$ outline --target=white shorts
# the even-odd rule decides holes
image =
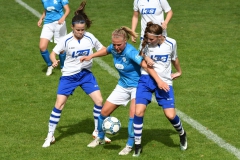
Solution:
[[[43,27],[40,37],[40,38],[44,38],[47,39],[52,42],[52,39],[54,35],[54,43],[55,43],[59,42],[60,38],[61,37],[66,35],[67,33],[67,31],[66,22],[62,23],[64,24],[58,24],[58,21],[56,21],[48,24],[44,24]]]
[[[107,101],[111,102],[112,103],[117,105],[121,105],[126,106],[130,100],[134,99],[136,96],[136,87],[134,87],[124,88],[119,85],[117,85],[113,91],[107,99]]]

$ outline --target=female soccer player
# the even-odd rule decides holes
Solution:
[[[135,99],[136,89],[140,75],[140,65],[147,67],[146,63],[135,48],[126,41],[129,39],[129,34],[135,37],[137,37],[136,33],[131,31],[131,29],[127,27],[121,27],[120,29],[116,29],[112,34],[112,43],[105,49],[99,51],[86,57],[82,57],[80,61],[88,61],[95,57],[104,56],[108,54],[112,54],[115,67],[119,73],[120,77],[117,84],[115,88],[107,99],[104,105],[98,120],[99,122],[98,127],[99,133],[97,138],[88,145],[88,147],[95,147],[100,144],[104,143],[103,139],[105,134],[102,130],[102,124],[105,118],[110,115],[113,111],[121,105],[126,106],[130,100],[131,101],[130,106],[128,128],[128,140],[126,146],[123,150],[119,152],[119,155],[126,155],[130,153],[134,144],[133,120],[135,109]],[[158,75],[155,73],[156,77]],[[153,69],[150,70],[154,71]]]
[[[67,33],[67,28],[65,22],[66,17],[67,17],[70,12],[70,9],[68,4],[68,0],[50,0],[52,1],[46,0],[42,0],[42,2],[44,9],[43,13],[39,20],[37,25],[40,27],[42,26],[42,22],[44,21],[44,23],[40,37],[40,42],[39,44],[40,52],[42,56],[48,67],[46,74],[48,76],[52,74],[53,66],[52,68],[52,63],[49,57],[49,52],[47,49],[49,41],[51,41],[54,35],[54,43],[60,42],[59,41],[60,37],[65,36]],[[66,55],[65,53],[63,54],[59,54],[60,64],[61,64],[60,68],[64,67],[63,66]],[[65,14],[64,12],[63,10],[65,10]]]
[[[153,23],[161,25],[164,30],[163,31],[163,36],[167,36],[167,31],[166,33],[167,26],[172,17],[173,13],[169,4],[167,0],[134,0],[134,4],[133,11],[134,9],[132,20],[132,30],[135,31],[136,27],[137,27],[139,14],[141,15],[141,36],[140,40],[142,41],[147,22],[153,22]],[[136,42],[136,38],[132,37],[132,41],[135,43]],[[164,12],[167,13],[166,16],[165,20],[164,18]],[[141,49],[141,45],[140,43],[140,47]]]
[[[141,69],[141,76],[137,87],[136,96],[136,109],[134,117],[134,124],[135,146],[135,152],[132,156],[139,156],[142,151],[141,143],[143,124],[143,117],[147,106],[151,101],[153,91],[155,94],[156,100],[159,106],[162,106],[165,115],[179,134],[180,138],[180,147],[183,151],[187,149],[187,142],[186,133],[183,128],[180,120],[175,111],[175,105],[173,87],[172,88],[173,83],[172,80],[180,76],[182,72],[177,54],[177,47],[176,42],[174,39],[162,36],[162,27],[157,24],[153,24],[152,22],[148,22],[146,28],[142,45],[141,53],[145,56],[150,57],[154,62],[153,68],[157,73],[161,80],[169,86],[170,90],[168,91],[161,89],[161,87],[158,87],[158,83],[150,76],[148,74],[145,70]],[[171,62],[176,70],[176,73],[171,73]]]
[[[60,42],[55,46],[50,56],[51,61],[53,67],[57,67],[59,62],[60,61],[56,59],[56,55],[60,55],[61,51],[66,51],[66,57],[65,64],[62,70],[62,75],[59,82],[56,101],[55,106],[52,111],[50,117],[49,123],[48,134],[45,142],[42,147],[49,147],[51,143],[55,142],[54,133],[56,127],[60,119],[61,113],[69,96],[73,94],[74,90],[79,86],[84,90],[84,92],[90,96],[94,103],[94,107],[93,111],[95,123],[95,129],[97,129],[98,117],[101,111],[102,107],[102,103],[103,99],[97,82],[94,76],[91,71],[92,61],[89,61],[81,63],[79,59],[83,56],[90,55],[93,53],[93,47],[98,51],[105,50],[105,48],[98,40],[94,35],[86,31],[86,29],[90,28],[92,22],[84,12],[86,3],[85,1],[80,4],[80,6],[75,13],[75,15],[72,19],[72,32],[62,38]],[[106,141],[110,141],[108,138]]]

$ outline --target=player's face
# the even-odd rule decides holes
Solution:
[[[72,29],[74,34],[74,37],[77,39],[81,39],[82,38],[85,31],[85,23],[82,24],[78,23],[80,24],[76,24],[72,25]]]
[[[150,46],[155,46],[159,44],[160,40],[160,36],[156,36],[149,34],[147,34],[147,41]]]
[[[125,49],[126,45],[126,40],[125,40],[122,38],[112,38],[112,43],[114,47],[114,49],[118,52],[116,53],[120,53]]]

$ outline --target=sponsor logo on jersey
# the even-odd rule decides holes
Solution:
[[[141,14],[155,14],[156,8],[144,8],[141,10]]]
[[[115,64],[115,68],[120,69],[124,69],[124,66],[121,64]]]
[[[151,55],[151,60],[152,58],[155,62],[159,61],[163,62],[167,62],[168,58],[168,55]]]
[[[90,49],[85,49],[87,50],[83,50],[73,51],[72,54],[72,58],[76,58],[80,56],[88,56],[90,52]]]
[[[57,0],[53,0],[55,1],[53,2],[54,4],[58,4]]]
[[[53,6],[48,7],[46,9],[47,11],[51,11],[55,10],[55,7]]]

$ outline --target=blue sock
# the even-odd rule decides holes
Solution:
[[[104,131],[103,133],[102,125],[105,118],[108,118],[106,117],[101,114],[100,115],[98,118],[98,136],[100,139],[104,139],[105,135]]]
[[[48,132],[50,136],[51,134],[51,137],[54,133],[57,125],[60,120],[62,110],[60,110],[55,107],[54,107],[51,113],[49,121],[49,132]]]
[[[66,52],[62,53],[61,55],[61,53],[59,54],[60,64],[60,68],[62,69],[64,65],[64,63],[66,56]]]
[[[51,67],[52,63],[50,59],[50,55],[48,50],[44,50],[46,51],[40,51],[41,54],[44,60],[49,67],[50,65]]]
[[[177,132],[181,135],[185,132],[184,131],[182,125],[182,124],[179,117],[178,118],[177,114],[173,120],[169,120]]]
[[[127,145],[133,147],[134,143],[134,135],[133,122],[133,118],[130,117],[129,119],[128,126],[128,138]]]
[[[139,117],[135,115],[134,114],[133,127],[134,125],[134,130],[135,144],[141,144],[142,131],[143,127],[143,117]]]
[[[98,124],[98,118],[101,112],[102,106],[97,106],[95,103],[94,105],[93,112],[94,122],[95,130],[97,130]]]

